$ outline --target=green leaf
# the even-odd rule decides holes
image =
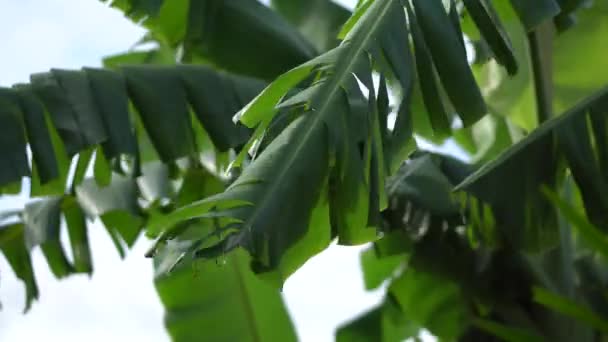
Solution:
[[[483,201],[492,205],[494,214],[501,223],[500,229],[518,246],[535,250],[548,248],[557,242],[557,224],[554,210],[540,192],[541,185],[552,188],[563,173],[563,169],[556,166],[564,158],[576,175],[575,179],[581,188],[588,191],[583,193],[583,197],[589,196],[584,205],[588,213],[601,213],[602,203],[594,202],[591,198],[604,198],[597,191],[604,181],[598,171],[589,145],[590,134],[586,129],[586,116],[589,108],[603,102],[608,92],[606,87],[559,116],[548,121],[494,160],[486,164],[457,186],[456,190],[464,189]],[[568,138],[569,130],[579,129],[580,135]],[[517,231],[518,227],[525,227],[524,231]],[[512,177],[513,174],[523,175],[519,177]],[[559,144],[553,143],[557,137]],[[508,226],[508,230],[504,230],[503,225]]]
[[[404,263],[406,259],[403,255],[399,255],[384,257],[377,255],[377,249],[372,247],[363,251],[360,256],[361,267],[363,272],[364,281],[366,290],[371,290],[380,286],[386,280],[391,278],[400,265]]]
[[[398,80],[404,94],[410,92],[415,78],[413,71],[413,58],[410,49],[409,39],[408,35],[410,31],[414,32],[413,28],[409,29],[405,22],[405,14],[403,10],[397,10],[389,14],[389,18],[386,22],[400,23],[400,25],[395,25],[381,36],[381,48],[384,56],[394,75]],[[361,10],[372,4],[372,0],[362,5]]]
[[[0,88],[0,155],[2,159],[0,161],[0,186],[16,182],[20,182],[23,176],[28,176],[30,172],[26,152],[26,141],[21,112],[17,97],[8,89]]]
[[[249,132],[244,127],[235,125],[232,121],[232,115],[237,112],[257,95],[264,87],[266,83],[256,79],[217,72],[207,68],[202,68],[198,66],[180,66],[180,76],[183,82],[187,95],[197,117],[215,145],[221,152],[243,144],[247,139]]]
[[[159,41],[162,46],[167,46],[172,49],[184,48],[184,54],[179,58],[184,62],[200,62],[209,63],[225,70],[251,76],[271,79],[314,56],[315,52],[311,45],[299,33],[295,28],[282,19],[279,15],[256,1],[242,0],[227,2],[220,0],[204,1],[173,0],[169,1],[151,0],[118,0],[113,2],[113,6],[119,8],[136,23],[144,26],[149,30],[153,40]],[[248,63],[242,63],[241,55],[248,55]],[[273,59],[273,63],[266,62]]]
[[[404,273],[391,284],[389,291],[393,295],[408,318],[421,326],[427,327],[431,333],[442,339],[457,339],[465,329],[468,323],[468,314],[466,305],[460,290],[456,284],[428,273],[418,271],[409,267]]]
[[[72,113],[76,127],[75,133],[81,134],[85,142],[90,146],[107,140],[107,134],[93,96],[87,74],[83,71],[79,71],[52,69],[51,74],[61,88],[68,106],[72,109]],[[58,92],[57,99],[62,97]],[[66,112],[70,110],[64,108]],[[51,110],[51,114],[56,111]]]
[[[605,318],[600,316],[588,308],[572,300],[560,296],[540,287],[533,287],[533,300],[538,303],[550,309],[589,325],[604,333],[608,333],[608,320]]]
[[[14,224],[0,227],[0,249],[6,258],[17,278],[24,282],[26,290],[26,299],[24,311],[28,312],[34,299],[38,299],[38,288],[36,282],[29,251],[26,248],[25,242],[24,225],[21,223]]]
[[[608,179],[608,108],[607,103],[600,103],[595,106],[591,106],[589,116],[591,127],[593,134],[592,140],[595,144],[595,154],[597,158],[597,161],[600,172],[604,177],[604,179]],[[607,96],[604,102],[608,102],[608,98]]]
[[[157,15],[164,1],[162,0],[112,0],[110,6],[123,10],[125,14],[131,17],[135,20],[138,20],[146,16],[152,16]]]
[[[601,255],[608,260],[608,236],[588,221],[586,217],[577,211],[574,207],[563,200],[555,193],[548,188],[543,188],[544,193],[559,210],[562,215],[571,223],[571,226],[578,234],[593,250]]]
[[[194,202],[173,211],[169,214],[152,218],[148,223],[147,230],[149,234],[155,235],[169,229],[169,231],[179,223],[194,218],[201,218],[209,216],[214,217],[212,211],[217,208],[224,209],[231,209],[229,208],[251,205],[251,202],[236,199],[226,198],[220,194],[216,196],[212,196],[199,201]]]
[[[412,113],[410,108],[411,102],[411,88],[409,89],[397,112],[395,125],[389,139],[390,163],[390,170],[389,174],[393,174],[399,168],[402,163],[416,147],[416,143],[413,136],[413,130]]]
[[[124,255],[124,250],[121,243],[121,238],[129,247],[133,245],[141,230],[143,222],[137,200],[136,186],[134,180],[114,173],[111,184],[106,187],[99,187],[94,179],[86,179],[76,189],[77,200],[85,213],[91,217],[99,217],[112,237],[117,249],[121,255]]]
[[[276,13],[257,1],[241,0],[226,1],[220,0],[211,0],[207,1],[191,1],[187,22],[187,31],[184,41],[185,57],[197,55],[229,71],[268,80],[272,79],[297,65],[310,59],[316,54],[313,47],[304,39],[296,29],[285,21]],[[247,63],[243,63],[242,56],[247,56]]]
[[[608,190],[608,184],[602,175],[599,168],[592,143],[592,134],[589,130],[586,112],[584,111],[578,115],[574,115],[563,120],[562,124],[555,128],[556,139],[564,156],[568,163],[571,172],[581,192],[586,212],[592,222],[605,229],[608,229],[608,216],[605,211],[608,210],[608,197],[606,193]]]
[[[480,119],[487,111],[485,104],[468,64],[465,51],[462,45],[462,40],[452,26],[441,0],[417,0],[413,1],[415,16],[422,32],[440,78],[448,96],[458,114],[461,118],[465,126],[469,126]]]
[[[374,247],[377,257],[382,259],[400,256],[403,258],[403,256],[411,252],[412,248],[412,241],[405,231],[401,230],[395,230],[385,234],[382,238],[374,242]],[[389,211],[394,210],[393,208],[389,208]]]
[[[153,161],[155,162],[144,163],[142,166],[142,175],[136,181],[142,197],[149,202],[161,201],[161,200],[170,198],[172,194],[172,189],[168,166],[159,161]]]
[[[128,104],[127,89],[124,77],[119,73],[98,69],[85,68],[93,95],[107,133],[108,139],[102,144],[104,153],[110,159],[122,154],[136,156],[136,142],[132,122],[130,118]]]
[[[40,246],[52,272],[58,278],[62,278],[73,272],[73,268],[66,256],[60,241],[60,224],[61,204],[64,197],[53,197],[47,199],[27,204],[24,211],[23,218],[25,226],[25,243],[29,250],[36,246]]]
[[[91,254],[87,230],[86,219],[83,212],[75,198],[70,196],[71,197],[65,197],[62,204],[62,209],[66,224],[73,257],[74,271],[78,273],[83,273],[92,274],[93,270],[91,258]]]
[[[170,1],[161,1],[163,5],[159,8],[155,8],[155,11],[145,20],[144,25],[148,27],[151,34],[161,38],[162,42],[174,48],[176,48],[182,41],[186,33],[186,25],[190,4],[190,0],[172,0]],[[145,1],[154,2],[159,0],[143,0]]]
[[[240,121],[251,129],[259,124],[269,124],[276,112],[275,108],[288,92],[312,73],[317,68],[334,63],[338,58],[342,49],[339,47],[296,67],[281,75],[261,92],[243,108],[237,114],[234,119]]]
[[[111,183],[112,171],[108,161],[103,153],[102,149],[98,148],[95,153],[95,161],[93,167],[94,177],[98,185],[102,186],[106,186]]]
[[[182,207],[209,196],[222,192],[225,187],[225,183],[220,179],[205,169],[203,168],[193,168],[188,171],[184,177],[182,186],[176,198],[176,205]]]
[[[603,42],[608,25],[606,18],[608,7],[604,1],[595,1],[589,6],[583,6],[577,10],[577,25],[555,36],[551,47],[552,53],[553,106],[556,114],[565,111],[598,89],[605,85],[608,73],[604,60],[600,57],[607,53],[608,48]],[[514,123],[528,131],[534,129],[536,125],[535,99],[532,86],[526,34],[509,6],[504,6],[501,1],[494,3],[511,38],[517,59],[520,63],[519,73],[511,78],[491,61],[482,67],[483,78],[477,77],[491,112],[509,117]],[[580,55],[580,51],[590,51],[584,63],[571,63]],[[530,6],[535,6],[537,2],[523,1]],[[546,2],[538,0],[539,4]]]
[[[361,6],[357,6],[354,12],[347,20],[342,27],[337,37],[340,39],[344,39],[368,9],[373,2],[374,1],[364,1]]]
[[[185,91],[172,67],[131,66],[123,68],[129,92],[137,108],[146,131],[150,135],[151,141],[163,162],[168,163],[178,158],[194,155],[194,141],[186,99]]]
[[[398,1],[382,0],[374,3],[345,40],[340,47],[321,57],[317,61],[308,63],[294,70],[294,74],[307,73],[316,65],[334,55],[337,64],[326,66],[334,70],[317,90],[311,93],[307,112],[296,119],[266,148],[231,186],[220,197],[245,200],[253,204],[234,214],[240,220],[239,231],[228,235],[219,246],[200,251],[201,256],[211,256],[227,252],[241,246],[248,250],[254,257],[255,269],[259,271],[278,271],[267,278],[283,280],[311,256],[324,248],[330,241],[311,239],[311,243],[296,243],[309,232],[315,217],[313,209],[324,203],[331,150],[337,151],[336,160],[348,160],[350,153],[341,146],[354,147],[351,140],[343,135],[345,131],[338,128],[342,126],[338,113],[348,109],[344,100],[344,85],[351,91],[358,88],[352,74],[356,72],[367,85],[371,84],[369,64],[365,59],[365,53],[376,46],[376,37],[386,30],[388,25],[402,25],[402,22],[383,22],[396,10],[402,10]],[[280,99],[294,82],[289,83],[280,80],[271,85],[242,111],[241,121],[251,126],[264,122],[269,122],[273,114],[273,108]],[[282,254],[289,253],[291,248],[303,250],[299,253],[291,252],[292,258],[285,258]],[[346,170],[341,163],[337,174],[341,177]],[[317,226],[320,235],[329,237],[329,227],[324,235],[321,227]],[[297,200],[298,206],[287,206],[283,204]],[[270,90],[278,84],[282,86],[280,92]],[[356,131],[365,132],[364,126]],[[365,125],[367,119],[358,125]]]
[[[558,4],[555,0],[539,0],[535,1],[519,0],[510,0],[511,4],[528,32],[532,31],[543,22],[554,17],[560,12],[560,8]]]
[[[175,58],[174,53],[171,49],[159,47],[161,48],[144,51],[131,51],[114,55],[111,55],[103,58],[103,66],[110,68],[118,68],[125,65],[144,64],[166,64],[171,65],[175,64]]]
[[[411,160],[407,163],[402,164],[401,168],[387,182],[387,191],[392,199],[403,201],[403,204],[410,202],[418,207],[424,208],[434,214],[440,216],[450,216],[458,213],[459,209],[457,204],[452,197],[452,186],[450,182],[440,169],[433,159],[432,155],[426,155]]]
[[[47,108],[51,119],[65,145],[68,155],[72,156],[80,150],[104,141],[106,137],[106,133],[99,116],[93,106],[86,75],[80,72],[74,71],[53,70],[49,73],[31,75],[32,88]]]
[[[72,183],[72,190],[75,190],[76,186],[78,186],[84,179],[89,168],[90,163],[93,156],[93,148],[89,148],[79,153],[73,178]]]
[[[193,341],[198,340],[221,341],[297,341],[296,336],[287,311],[284,305],[279,292],[257,278],[249,269],[248,256],[241,250],[222,257],[218,263],[211,261],[198,261],[185,263],[171,273],[157,276],[154,283],[166,310],[165,323],[173,341]],[[168,246],[156,259],[157,268],[175,248],[173,244]]]
[[[351,13],[346,9],[330,0],[271,0],[271,6],[287,19],[291,23],[296,26],[299,30],[315,47],[317,51],[324,52],[336,46],[338,42],[338,38],[345,38],[342,35],[338,36],[339,29],[347,20],[352,21]]]
[[[408,316],[403,314],[390,299],[390,296],[383,303],[369,311],[362,314],[350,322],[338,328],[336,335],[336,342],[353,342],[357,341],[361,342],[372,341],[393,342],[402,341],[409,337],[416,335],[418,327],[406,318]]]
[[[479,29],[481,34],[490,47],[497,62],[505,67],[510,75],[516,74],[518,70],[517,61],[510,41],[507,33],[503,27],[491,2],[486,0],[465,0],[464,5]]]
[[[355,147],[360,138],[356,133],[359,120],[367,120],[365,108],[358,110],[354,105],[350,111],[344,111],[336,114],[342,116],[339,121],[343,126],[341,130],[345,136],[339,147],[339,153],[345,156],[338,160],[332,180],[333,185],[330,195],[331,200],[330,204],[331,220],[332,229],[336,231],[339,238],[338,242],[343,245],[355,245],[371,241],[376,238],[376,230],[368,226],[368,218],[370,214],[370,188],[365,184],[370,182],[364,173],[366,168],[365,161],[359,157],[360,151]],[[348,117],[359,118],[354,120]]]
[[[281,282],[296,269],[289,261],[286,266],[282,261],[282,255],[299,240],[305,236],[313,218],[312,212],[322,194],[327,175],[328,159],[327,139],[323,130],[310,131],[312,116],[304,116],[295,121],[275,139],[271,145],[243,173],[224,193],[217,196],[221,199],[242,200],[253,203],[234,213],[234,217],[242,221],[240,232],[228,235],[220,250],[226,253],[241,245],[255,255],[254,262],[259,263],[259,270],[272,270],[283,264],[277,275]],[[329,244],[329,236],[319,241],[315,244]],[[284,205],[297,198],[298,206]],[[299,264],[303,263],[302,255],[294,255]],[[328,225],[320,225],[320,229],[329,229]],[[314,253],[321,251],[314,247]],[[277,197],[284,200],[276,201]]]
[[[544,337],[540,336],[535,332],[530,331],[519,328],[509,326],[489,320],[481,319],[473,319],[473,324],[482,330],[486,331],[491,334],[505,341],[510,342],[532,342],[545,341]]]
[[[414,44],[417,73],[423,100],[427,109],[432,129],[435,135],[442,138],[450,134],[450,123],[448,119],[448,114],[440,95],[437,80],[437,71],[433,63],[430,52],[423,36],[423,33],[414,12],[409,5],[407,5],[408,13],[408,17],[411,23],[410,27]]]
[[[32,149],[33,170],[36,174],[41,184],[45,184],[60,176],[59,167],[48,126],[49,123],[44,113],[44,108],[29,89],[23,88],[18,88],[17,91],[22,110],[24,122],[27,134],[27,138],[31,151]],[[67,164],[67,157],[65,161]]]

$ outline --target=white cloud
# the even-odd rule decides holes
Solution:
[[[46,71],[53,67],[60,68],[78,68],[82,66],[99,66],[102,56],[126,50],[132,44],[143,34],[144,30],[125,19],[120,12],[109,8],[98,0],[0,0],[0,32],[2,32],[2,53],[0,53],[0,85],[8,86],[17,82],[27,82],[31,73]]]

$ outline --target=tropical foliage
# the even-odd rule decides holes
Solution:
[[[4,195],[28,190],[32,200],[22,211],[4,213],[0,230],[0,249],[27,290],[26,310],[39,295],[29,253],[39,245],[52,272],[58,277],[93,271],[87,228],[93,218],[101,219],[121,255],[142,234],[156,239],[147,256],[154,257],[157,290],[166,310],[166,326],[176,341],[211,340],[289,341],[297,339],[279,293],[284,280],[334,240],[343,245],[371,245],[360,257],[367,289],[387,286],[384,303],[336,330],[338,341],[401,341],[426,329],[442,340],[599,341],[608,336],[607,267],[608,245],[608,57],[608,2],[597,0],[510,0],[361,0],[353,13],[328,0],[272,0],[269,7],[253,0],[115,0],[110,3],[149,30],[139,43],[155,46],[105,58],[103,69],[56,70],[31,76],[31,82],[0,90],[0,184]],[[437,144],[451,141],[469,154],[466,162],[417,147],[424,140]],[[59,239],[62,228],[68,231],[69,247]]]

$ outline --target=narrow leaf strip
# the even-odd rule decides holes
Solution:
[[[608,333],[608,320],[605,318],[600,316],[588,308],[576,302],[553,293],[541,287],[533,287],[533,300],[538,303],[552,310],[577,320],[583,323],[588,324],[604,333]]]

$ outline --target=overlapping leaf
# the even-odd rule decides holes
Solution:
[[[126,243],[132,244],[134,236],[127,231],[130,223],[124,202],[136,201],[137,195],[132,188],[128,187],[116,176],[112,183],[101,191],[95,191],[95,198],[91,198],[88,188],[92,187],[96,189],[95,180],[89,179],[76,189],[82,196],[63,195],[42,199],[29,203],[19,215],[19,223],[0,226],[0,249],[7,258],[17,277],[23,281],[26,288],[26,311],[30,308],[32,301],[38,298],[38,291],[30,255],[34,248],[40,247],[51,271],[59,279],[75,273],[92,273],[92,263],[87,228],[88,224],[86,213],[90,215],[88,219],[92,219],[100,215],[122,255],[122,245]],[[71,258],[66,252],[66,248],[60,239],[61,229],[67,229],[71,251]],[[141,220],[139,226],[134,228],[136,235],[141,228]],[[115,196],[109,196],[110,192]]]
[[[0,96],[7,122],[2,127],[5,137],[21,139],[21,143],[4,144],[8,151],[0,156],[4,164],[19,166],[13,156],[25,153],[25,142],[31,146],[33,165],[31,195],[54,195],[49,198],[29,204],[22,215],[24,224],[5,227],[7,243],[2,247],[18,277],[24,281],[27,288],[27,308],[38,294],[29,257],[31,247],[40,245],[52,271],[59,277],[80,272],[91,273],[92,267],[85,214],[90,217],[100,217],[122,256],[125,245],[131,246],[140,233],[146,219],[139,201],[140,188],[148,193],[150,189],[144,187],[149,164],[144,165],[144,174],[138,183],[120,164],[122,156],[129,155],[138,159],[141,152],[140,139],[135,136],[135,117],[129,107],[129,99],[138,96],[146,106],[135,106],[140,112],[144,112],[155,131],[155,144],[166,161],[172,162],[181,155],[195,157],[207,147],[190,144],[192,124],[208,127],[208,134],[218,150],[227,150],[243,143],[247,135],[246,129],[232,124],[231,114],[254,96],[264,84],[260,81],[217,72],[205,67],[186,66],[178,67],[162,67],[148,66],[132,71],[114,71],[95,69],[86,69],[82,71],[59,71],[43,76],[48,84],[47,95],[41,96],[28,85],[20,85],[13,89],[2,89]],[[170,92],[143,82],[125,81],[124,73],[136,73],[135,77],[164,77],[173,78],[178,89]],[[68,259],[59,238],[61,216],[66,221],[73,259]],[[155,97],[165,106],[184,109],[180,113],[159,112],[141,98]],[[68,179],[67,174],[68,161],[65,149],[77,155],[75,174]],[[85,179],[87,170],[91,165],[95,179]],[[54,80],[55,75],[62,75],[64,82],[61,87]],[[195,110],[196,118],[192,123],[189,104]],[[4,180],[4,184],[20,180],[21,176]],[[166,137],[167,141],[163,144],[158,137]],[[112,169],[120,172],[112,175]]]
[[[162,269],[154,281],[161,300],[166,308],[165,324],[173,341],[198,341],[202,340],[223,341],[296,341],[295,332],[280,294],[277,290],[256,277],[250,269],[246,252],[239,251],[222,258],[220,264],[213,261],[194,261],[184,262],[177,268],[167,275]],[[179,252],[178,241],[173,241],[156,259],[166,261],[171,257],[167,254]],[[188,242],[182,241],[182,248],[187,247]]]
[[[137,66],[114,71],[87,68],[81,71],[68,71],[58,70],[35,77],[32,86],[22,85],[14,89],[3,89],[0,95],[4,104],[1,108],[6,122],[2,127],[3,136],[11,141],[2,145],[8,150],[1,156],[6,176],[2,181],[2,186],[14,182],[30,172],[25,153],[25,143],[31,143],[34,164],[32,194],[61,194],[66,190],[67,162],[61,151],[65,148],[70,157],[81,152],[75,180],[77,184],[82,179],[90,160],[92,150],[99,146],[95,161],[95,177],[103,183],[107,181],[109,167],[105,159],[112,161],[123,155],[139,158],[136,122],[143,122],[143,128],[162,161],[170,163],[181,157],[196,157],[201,146],[196,146],[190,109],[194,110],[198,123],[207,129],[210,139],[221,152],[243,144],[248,135],[247,130],[232,123],[230,115],[240,108],[264,86],[259,80],[230,75],[199,66]],[[45,190],[37,190],[36,186],[48,184],[54,180],[59,184]],[[129,107],[130,99],[139,115],[135,119]],[[56,143],[56,133],[60,139]]]
[[[350,11],[337,4],[330,0],[316,0],[312,1],[306,0],[271,0],[271,6],[275,9],[289,21],[298,28],[307,39],[312,42],[318,51],[326,51],[334,47],[338,44],[338,34],[342,26],[351,15]]]
[[[602,141],[606,139],[603,129],[606,112],[607,90],[603,89],[563,114],[545,123],[531,134],[508,150],[495,160],[487,164],[458,186],[490,205],[497,222],[507,224],[499,228],[515,247],[531,250],[543,250],[555,244],[558,234],[555,212],[552,206],[540,192],[542,184],[553,190],[564,175],[563,168],[558,166],[562,161],[567,164],[581,192],[587,214],[592,222],[605,230],[606,226],[606,171],[600,163],[605,152],[600,144],[593,145],[593,141]],[[595,122],[593,132],[588,129],[588,120]]]
[[[282,75],[241,111],[237,117],[246,125],[257,130],[248,145],[263,137],[264,130],[276,116],[279,107],[297,111],[283,131],[267,146],[237,180],[220,197],[245,200],[253,204],[243,208],[236,216],[241,222],[239,231],[227,236],[217,248],[200,251],[200,255],[214,255],[221,251],[225,253],[240,246],[250,250],[259,271],[279,270],[276,279],[284,279],[309,257],[327,244],[331,235],[328,227],[314,226],[319,235],[314,245],[303,248],[301,256],[293,252],[290,260],[282,255],[306,245],[309,223],[318,216],[336,232],[341,243],[354,244],[374,240],[379,223],[378,214],[387,204],[384,183],[389,161],[409,137],[407,101],[397,119],[398,127],[391,133],[386,128],[387,102],[384,81],[377,92],[371,76],[372,67],[383,58],[387,58],[390,69],[384,72],[392,72],[406,91],[411,88],[412,76],[405,9],[399,1],[383,0],[372,3],[354,25],[340,46]],[[442,81],[450,83],[448,92],[458,104],[459,113],[466,123],[472,123],[484,113],[483,103],[466,62],[464,47],[451,24],[441,21],[448,15],[439,1],[431,5],[415,5],[426,40],[431,41],[447,33],[456,49],[453,64],[441,68]],[[288,91],[306,78],[312,71],[317,71],[316,79],[310,87],[290,97]],[[444,52],[439,45],[433,45],[432,54],[437,61]],[[359,81],[370,91],[366,99],[359,90]],[[359,110],[355,103],[367,103],[367,110]],[[470,85],[458,87],[458,97],[455,92],[458,83]],[[434,25],[441,26],[440,32],[433,29]],[[330,217],[322,218],[328,208]],[[463,89],[467,89],[465,96],[460,98]],[[286,95],[288,100],[278,105]]]
[[[316,54],[315,49],[298,31],[279,15],[257,1],[243,0],[226,1],[220,0],[199,1],[183,0],[161,0],[121,1],[112,1],[113,6],[121,10],[134,21],[143,23],[150,31],[153,37],[172,48],[184,47],[183,60],[187,62],[201,61],[232,72],[270,80],[293,67],[308,60]],[[247,63],[243,63],[243,56],[247,56]]]

